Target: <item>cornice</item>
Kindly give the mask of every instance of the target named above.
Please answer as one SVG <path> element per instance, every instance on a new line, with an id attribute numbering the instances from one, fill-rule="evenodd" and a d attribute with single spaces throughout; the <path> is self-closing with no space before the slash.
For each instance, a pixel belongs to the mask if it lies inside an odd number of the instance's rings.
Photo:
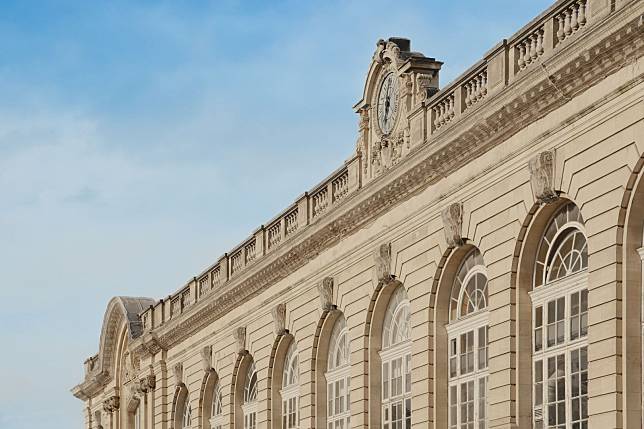
<path id="1" fill-rule="evenodd" d="M 437 133 L 430 142 L 416 146 L 404 160 L 345 199 L 334 209 L 292 240 L 289 245 L 279 249 L 224 285 L 220 292 L 205 298 L 179 317 L 164 324 L 133 342 L 131 347 L 138 353 L 153 354 L 162 349 L 167 349 L 226 314 L 233 308 L 252 298 L 301 267 L 320 253 L 379 216 L 388 209 L 451 174 L 523 129 L 569 101 L 574 97 L 644 54 L 644 46 L 641 19 L 639 15 L 623 23 L 630 9 L 625 10 L 587 29 L 585 34 L 559 50 L 548 59 L 548 63 L 524 71 L 501 92 L 485 100 L 472 109 L 456 124 Z"/>

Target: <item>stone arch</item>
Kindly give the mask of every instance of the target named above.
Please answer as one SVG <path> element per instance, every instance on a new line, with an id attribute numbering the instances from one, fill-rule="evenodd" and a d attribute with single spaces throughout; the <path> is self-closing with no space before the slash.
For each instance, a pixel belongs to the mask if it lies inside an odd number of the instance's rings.
<path id="1" fill-rule="evenodd" d="M 642 381 L 643 377 L 642 372 L 642 313 L 643 298 L 642 265 L 637 249 L 644 246 L 644 155 L 642 155 L 633 169 L 626 184 L 623 198 L 617 221 L 616 236 L 616 261 L 621 261 L 621 266 L 616 274 L 617 281 L 621 278 L 622 304 L 622 330 L 624 340 L 622 344 L 623 368 L 623 390 L 624 428 L 640 428 L 642 424 Z"/>
<path id="2" fill-rule="evenodd" d="M 282 418 L 280 394 L 282 375 L 285 362 L 286 354 L 291 344 L 295 342 L 295 337 L 286 330 L 284 333 L 278 334 L 274 340 L 269 360 L 268 383 L 268 428 L 278 429 L 282 429 Z"/>
<path id="3" fill-rule="evenodd" d="M 210 429 L 210 419 L 212 416 L 212 403 L 215 385 L 220 380 L 217 373 L 212 367 L 209 371 L 205 372 L 200 388 L 199 403 L 199 427 L 205 429 Z"/>
<path id="4" fill-rule="evenodd" d="M 238 352 L 233 371 L 231 394 L 232 412 L 230 415 L 230 427 L 237 429 L 242 429 L 244 426 L 244 417 L 242 407 L 244 400 L 244 391 L 246 380 L 247 371 L 254 362 L 254 357 L 247 351 L 239 353 Z"/>
<path id="5" fill-rule="evenodd" d="M 110 379 L 115 377 L 117 358 L 116 350 L 119 339 L 119 333 L 125 327 L 129 340 L 133 340 L 141 335 L 143 331 L 143 327 L 139 314 L 148 307 L 154 304 L 154 300 L 149 298 L 114 297 L 109 302 L 104 316 L 99 345 L 98 364 L 100 368 L 100 372 L 104 373 Z"/>
<path id="6" fill-rule="evenodd" d="M 314 405 L 315 415 L 313 415 L 313 427 L 326 427 L 327 421 L 327 385 L 325 377 L 329 348 L 329 343 L 332 331 L 337 321 L 344 316 L 341 310 L 334 309 L 324 310 L 318 322 L 314 339 L 312 359 L 311 363 L 312 377 L 312 396 Z"/>
<path id="7" fill-rule="evenodd" d="M 464 245 L 456 247 L 447 247 L 438 265 L 432 286 L 432 294 L 430 300 L 430 323 L 432 323 L 430 351 L 433 349 L 433 391 L 434 428 L 448 427 L 448 339 L 446 327 L 449 321 L 450 298 L 454 281 L 463 260 L 476 246 L 466 241 Z"/>
<path id="8" fill-rule="evenodd" d="M 559 198 L 547 205 L 536 201 L 530 208 L 523 222 L 514 248 L 510 280 L 514 295 L 516 309 L 515 314 L 516 322 L 515 333 L 516 361 L 515 384 L 517 389 L 516 402 L 517 422 L 520 427 L 532 427 L 532 421 L 532 342 L 532 302 L 528 293 L 532 290 L 535 261 L 541 238 L 551 219 L 565 204 L 572 203 L 578 205 L 563 193 L 559 193 Z"/>
<path id="9" fill-rule="evenodd" d="M 182 423 L 184 408 L 189 405 L 189 392 L 187 386 L 183 383 L 181 383 L 175 387 L 175 392 L 172 405 L 171 412 L 171 417 L 170 421 L 171 425 L 171 429 L 182 429 Z"/>
<path id="10" fill-rule="evenodd" d="M 384 319 L 377 317 L 385 314 L 388 305 L 391 297 L 398 287 L 405 287 L 400 281 L 393 279 L 388 280 L 380 280 L 372 295 L 369 305 L 365 325 L 364 338 L 367 343 L 365 348 L 368 352 L 367 370 L 368 378 L 366 390 L 369 406 L 367 407 L 369 415 L 368 414 L 369 427 L 380 427 L 381 423 L 381 393 L 380 388 L 373 388 L 376 386 L 381 386 L 382 378 L 379 352 L 382 345 L 382 334 Z"/>

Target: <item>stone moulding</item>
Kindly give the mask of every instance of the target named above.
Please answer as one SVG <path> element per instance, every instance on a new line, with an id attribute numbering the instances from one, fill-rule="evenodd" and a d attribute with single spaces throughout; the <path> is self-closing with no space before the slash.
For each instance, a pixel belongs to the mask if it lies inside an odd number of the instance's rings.
<path id="1" fill-rule="evenodd" d="M 227 313 L 232 309 L 288 275 L 305 264 L 325 249 L 377 217 L 391 206 L 405 200 L 457 170 L 563 104 L 623 66 L 625 58 L 639 58 L 644 54 L 643 39 L 638 17 L 626 22 L 616 22 L 621 17 L 612 17 L 606 25 L 590 26 L 584 30 L 587 37 L 574 40 L 554 52 L 549 60 L 550 75 L 536 67 L 525 70 L 503 90 L 482 100 L 478 109 L 458 120 L 459 126 L 453 126 L 433 138 L 432 145 L 423 144 L 414 146 L 404 161 L 392 167 L 388 173 L 366 184 L 361 191 L 348 195 L 335 209 L 332 216 L 320 218 L 313 228 L 308 228 L 292 241 L 288 248 L 279 248 L 251 268 L 223 286 L 220 293 L 200 302 L 178 320 L 173 320 L 155 329 L 157 342 L 168 348 Z M 136 340 L 132 347 L 150 350 L 141 338 Z M 581 47 L 576 45 L 590 39 L 594 44 Z M 561 92 L 561 88 L 565 88 L 565 98 Z"/>

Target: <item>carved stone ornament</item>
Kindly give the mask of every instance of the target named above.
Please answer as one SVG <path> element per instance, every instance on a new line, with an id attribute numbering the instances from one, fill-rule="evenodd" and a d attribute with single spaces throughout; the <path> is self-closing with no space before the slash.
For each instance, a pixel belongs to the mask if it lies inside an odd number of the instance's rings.
<path id="1" fill-rule="evenodd" d="M 178 363 L 174 365 L 173 370 L 175 382 L 175 385 L 178 386 L 182 384 L 183 382 L 183 365 L 182 363 Z"/>
<path id="2" fill-rule="evenodd" d="M 286 331 L 286 306 L 283 302 L 273 307 L 272 312 L 271 310 L 274 323 L 274 331 L 277 336 L 283 335 Z"/>
<path id="3" fill-rule="evenodd" d="M 144 377 L 139 380 L 138 387 L 137 389 L 139 393 L 148 393 L 152 391 L 156 388 L 156 376 L 152 374 Z"/>
<path id="4" fill-rule="evenodd" d="M 394 277 L 391 273 L 391 263 L 392 259 L 391 254 L 391 243 L 384 243 L 379 246 L 376 250 L 374 255 L 377 280 L 380 281 L 388 282 L 394 279 Z"/>
<path id="5" fill-rule="evenodd" d="M 333 301 L 333 295 L 334 279 L 331 277 L 325 277 L 318 285 L 318 291 L 320 300 L 321 308 L 326 311 L 332 310 L 334 306 Z"/>
<path id="6" fill-rule="evenodd" d="M 246 327 L 237 327 L 233 332 L 233 338 L 235 339 L 236 343 L 236 352 L 239 353 L 244 353 L 246 350 Z"/>
<path id="7" fill-rule="evenodd" d="M 410 45 L 409 40 L 405 39 L 391 38 L 386 41 L 382 39 L 379 40 L 376 45 L 376 50 L 374 54 L 374 61 L 380 64 L 387 62 L 391 63 L 396 67 L 402 64 L 404 60 L 401 54 L 401 50 L 408 51 Z"/>
<path id="8" fill-rule="evenodd" d="M 111 413 L 118 410 L 120 405 L 120 397 L 116 395 L 115 395 L 106 399 L 103 403 L 103 407 L 104 411 Z"/>
<path id="9" fill-rule="evenodd" d="M 451 247 L 458 247 L 464 245 L 464 240 L 462 236 L 463 208 L 462 203 L 454 203 L 443 209 L 441 214 L 443 222 L 444 231 L 447 244 Z"/>
<path id="10" fill-rule="evenodd" d="M 438 86 L 436 80 L 437 73 L 425 74 L 427 73 L 419 73 L 416 77 L 416 96 L 418 102 L 422 102 L 427 100 L 437 92 L 438 92 Z"/>
<path id="11" fill-rule="evenodd" d="M 212 367 L 212 346 L 208 345 L 203 347 L 201 351 L 202 365 L 204 372 L 209 372 Z"/>
<path id="12" fill-rule="evenodd" d="M 554 176 L 555 170 L 555 151 L 546 151 L 540 153 L 530 160 L 528 164 L 532 188 L 535 199 L 541 203 L 550 203 L 558 199 L 558 195 L 554 187 L 555 180 Z"/>

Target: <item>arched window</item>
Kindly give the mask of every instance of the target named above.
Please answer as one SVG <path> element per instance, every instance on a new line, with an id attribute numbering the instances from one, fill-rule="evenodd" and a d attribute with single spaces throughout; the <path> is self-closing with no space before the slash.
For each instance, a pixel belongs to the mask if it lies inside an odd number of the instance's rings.
<path id="1" fill-rule="evenodd" d="M 409 302 L 404 287 L 399 286 L 391 296 L 385 315 L 382 336 L 382 349 L 380 353 L 382 365 L 382 428 L 387 429 L 391 428 L 398 429 L 411 429 L 411 347 Z"/>
<path id="2" fill-rule="evenodd" d="M 225 426 L 225 422 L 223 416 L 223 403 L 221 387 L 218 379 L 214 387 L 213 391 L 211 407 L 211 414 L 210 423 L 211 429 L 221 429 Z"/>
<path id="3" fill-rule="evenodd" d="M 541 240 L 535 263 L 534 286 L 531 296 L 533 312 L 533 372 L 534 387 L 533 398 L 533 418 L 535 429 L 548 428 L 588 428 L 587 395 L 588 364 L 587 355 L 588 305 L 587 276 L 588 256 L 583 220 L 577 207 L 571 202 L 559 209 L 550 221 Z"/>
<path id="4" fill-rule="evenodd" d="M 188 398 L 186 398 L 183 411 L 182 420 L 182 429 L 186 429 L 191 427 L 191 421 L 192 411 L 191 406 L 189 403 Z"/>
<path id="5" fill-rule="evenodd" d="M 283 378 L 281 394 L 282 404 L 282 428 L 287 429 L 298 428 L 299 416 L 298 410 L 299 406 L 299 374 L 298 355 L 294 339 L 290 345 L 286 355 L 283 373 Z"/>
<path id="6" fill-rule="evenodd" d="M 350 354 L 348 332 L 344 317 L 340 316 L 334 325 L 329 344 L 329 351 L 327 363 L 327 371 L 325 375 L 327 386 L 327 427 L 330 429 L 346 429 L 350 428 L 350 417 L 351 413 L 350 408 Z"/>
<path id="7" fill-rule="evenodd" d="M 449 385 L 448 400 L 449 428 L 472 428 L 483 429 L 487 427 L 487 397 L 488 357 L 488 313 L 487 309 L 488 295 L 486 270 L 480 252 L 475 248 L 465 258 L 461 264 L 452 287 L 450 305 L 450 320 L 447 327 L 449 346 Z"/>
<path id="8" fill-rule="evenodd" d="M 244 429 L 256 429 L 256 422 L 258 406 L 257 395 L 257 374 L 254 361 L 249 365 L 244 386 L 244 400 L 242 408 L 244 419 Z"/>

